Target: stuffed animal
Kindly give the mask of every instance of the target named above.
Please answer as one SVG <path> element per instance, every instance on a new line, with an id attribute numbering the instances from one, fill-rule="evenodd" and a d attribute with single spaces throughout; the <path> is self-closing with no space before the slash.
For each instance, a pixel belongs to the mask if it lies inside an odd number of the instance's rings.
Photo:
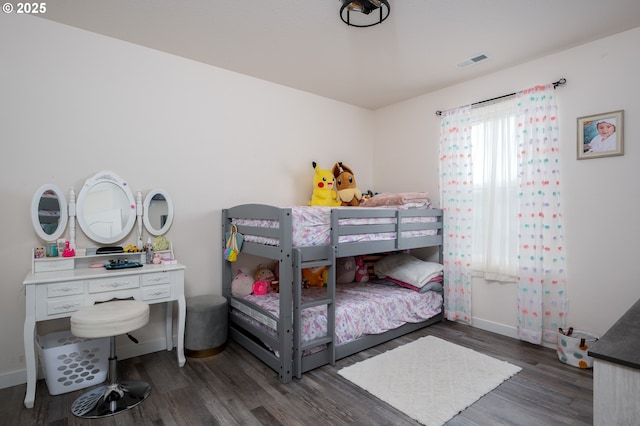
<path id="1" fill-rule="evenodd" d="M 355 177 L 352 170 L 341 162 L 336 162 L 332 170 L 334 176 L 336 181 L 336 188 L 338 200 L 340 201 L 342 206 L 358 206 L 363 197 L 361 192 L 357 186 Z"/>
<path id="2" fill-rule="evenodd" d="M 257 269 L 254 275 L 255 282 L 256 281 L 261 281 L 270 282 L 275 280 L 275 275 L 273 271 L 265 264 L 260 264 Z"/>
<path id="3" fill-rule="evenodd" d="M 311 206 L 338 206 L 342 204 L 337 198 L 337 194 L 335 190 L 335 178 L 333 174 L 330 170 L 320 169 L 314 160 L 312 164 L 315 171 L 313 182 L 313 189 L 311 198 L 308 204 Z"/>
<path id="4" fill-rule="evenodd" d="M 323 287 L 327 284 L 327 266 L 322 266 L 320 267 L 306 268 L 302 269 L 302 276 L 303 280 L 307 285 Z"/>
<path id="5" fill-rule="evenodd" d="M 273 269 L 274 275 L 274 280 L 272 281 L 270 286 L 272 291 L 276 293 L 279 293 L 279 262 L 276 262 Z"/>
<path id="6" fill-rule="evenodd" d="M 254 280 L 252 276 L 246 270 L 239 268 L 235 276 L 232 281 L 231 288 L 231 292 L 233 296 L 240 297 L 250 295 L 253 291 Z"/>
<path id="7" fill-rule="evenodd" d="M 369 281 L 369 276 L 367 268 L 362 257 L 359 256 L 355 258 L 356 267 L 355 274 L 355 281 L 362 283 Z"/>
<path id="8" fill-rule="evenodd" d="M 256 281 L 253 285 L 253 294 L 256 296 L 265 295 L 268 293 L 269 289 L 269 285 L 270 284 L 265 281 L 259 280 L 260 281 Z"/>
<path id="9" fill-rule="evenodd" d="M 354 257 L 350 256 L 348 257 L 342 257 L 336 259 L 336 283 L 340 284 L 353 283 L 355 278 L 356 272 L 356 262 Z"/>

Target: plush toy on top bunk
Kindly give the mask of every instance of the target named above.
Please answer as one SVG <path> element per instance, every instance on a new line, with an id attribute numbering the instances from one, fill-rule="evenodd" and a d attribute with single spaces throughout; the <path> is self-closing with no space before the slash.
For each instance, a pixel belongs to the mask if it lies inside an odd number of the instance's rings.
<path id="1" fill-rule="evenodd" d="M 337 206 L 341 205 L 341 201 L 337 199 L 337 194 L 335 188 L 335 178 L 333 174 L 330 170 L 320 169 L 314 160 L 312 164 L 315 171 L 313 182 L 313 190 L 311 198 L 308 204 L 311 206 Z"/>
<path id="2" fill-rule="evenodd" d="M 338 199 L 341 203 L 342 206 L 358 206 L 363 197 L 362 193 L 357 186 L 355 177 L 351 168 L 341 162 L 336 162 L 332 169 L 336 182 L 336 187 Z"/>

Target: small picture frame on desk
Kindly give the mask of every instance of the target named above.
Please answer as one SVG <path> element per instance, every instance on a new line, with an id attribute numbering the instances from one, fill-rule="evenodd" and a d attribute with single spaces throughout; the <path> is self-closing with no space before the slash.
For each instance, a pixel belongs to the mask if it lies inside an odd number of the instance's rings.
<path id="1" fill-rule="evenodd" d="M 624 111 L 620 110 L 599 114 L 580 117 L 577 120 L 577 160 L 624 155 L 623 127 Z"/>

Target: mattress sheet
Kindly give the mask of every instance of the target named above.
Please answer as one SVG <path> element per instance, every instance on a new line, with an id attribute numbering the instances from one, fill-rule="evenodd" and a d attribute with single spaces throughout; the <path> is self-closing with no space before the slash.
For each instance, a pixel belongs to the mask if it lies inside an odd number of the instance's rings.
<path id="1" fill-rule="evenodd" d="M 346 343 L 368 334 L 380 334 L 408 323 L 417 323 L 432 317 L 441 311 L 443 300 L 441 293 L 430 291 L 423 294 L 400 287 L 370 283 L 351 283 L 336 285 L 336 344 Z M 302 342 L 326 336 L 327 323 L 326 306 L 317 306 L 303 311 L 302 318 Z M 279 317 L 279 296 L 276 292 L 261 296 L 250 295 L 243 298 Z M 326 288 L 313 287 L 303 290 L 303 300 L 322 298 L 326 293 Z M 234 308 L 233 314 L 248 317 Z M 261 327 L 259 322 L 253 319 L 248 320 Z"/>
<path id="2" fill-rule="evenodd" d="M 330 227 L 331 217 L 331 210 L 337 207 L 307 206 L 293 206 L 292 211 L 292 239 L 294 247 L 329 245 L 331 241 Z M 396 238 L 396 232 L 385 232 L 387 233 L 344 235 L 339 237 L 339 243 L 346 243 L 391 240 Z M 352 225 L 385 224 L 396 223 L 394 218 L 354 218 L 352 219 L 341 219 L 338 225 Z M 237 225 L 246 225 L 255 227 L 278 228 L 280 222 L 273 220 L 247 219 L 235 219 L 231 222 Z M 280 242 L 276 239 L 250 235 L 244 235 L 245 241 L 272 246 L 278 246 Z M 436 234 L 437 230 L 402 231 L 402 238 L 417 237 Z M 436 222 L 436 217 L 410 217 L 403 219 L 403 223 Z"/>

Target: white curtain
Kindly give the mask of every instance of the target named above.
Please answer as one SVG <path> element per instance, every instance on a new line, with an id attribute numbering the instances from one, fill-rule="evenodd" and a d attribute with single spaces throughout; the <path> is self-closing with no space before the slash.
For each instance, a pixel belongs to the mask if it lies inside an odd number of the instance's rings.
<path id="1" fill-rule="evenodd" d="M 564 234 L 560 197 L 561 177 L 559 167 L 559 135 L 554 86 L 550 84 L 545 86 L 539 86 L 517 93 L 518 121 L 517 142 L 518 146 L 519 194 L 518 267 L 517 287 L 518 301 L 518 331 L 521 339 L 533 343 L 556 342 L 558 327 L 564 327 L 567 308 L 565 289 L 566 280 Z"/>
<path id="2" fill-rule="evenodd" d="M 472 124 L 469 105 L 442 113 L 440 149 L 440 196 L 443 213 L 443 254 L 445 293 L 445 318 L 454 321 L 463 321 L 471 325 L 471 254 L 472 248 L 471 244 L 473 192 L 471 129 Z"/>
<path id="3" fill-rule="evenodd" d="M 472 109 L 472 148 L 474 193 L 473 206 L 473 252 L 472 271 L 473 275 L 490 281 L 515 282 L 517 273 L 516 238 L 506 238 L 517 234 L 517 196 L 518 192 L 517 147 L 514 141 L 516 130 L 516 99 L 513 97 L 500 102 Z"/>
<path id="4" fill-rule="evenodd" d="M 467 106 L 444 112 L 441 119 L 440 166 L 441 203 L 444 213 L 445 318 L 471 323 L 471 280 L 474 275 L 490 280 L 516 281 L 518 298 L 518 332 L 521 339 L 532 343 L 555 342 L 557 327 L 563 327 L 566 310 L 562 217 L 560 205 L 559 143 L 554 89 L 552 84 L 526 89 L 507 101 L 475 109 Z"/>

